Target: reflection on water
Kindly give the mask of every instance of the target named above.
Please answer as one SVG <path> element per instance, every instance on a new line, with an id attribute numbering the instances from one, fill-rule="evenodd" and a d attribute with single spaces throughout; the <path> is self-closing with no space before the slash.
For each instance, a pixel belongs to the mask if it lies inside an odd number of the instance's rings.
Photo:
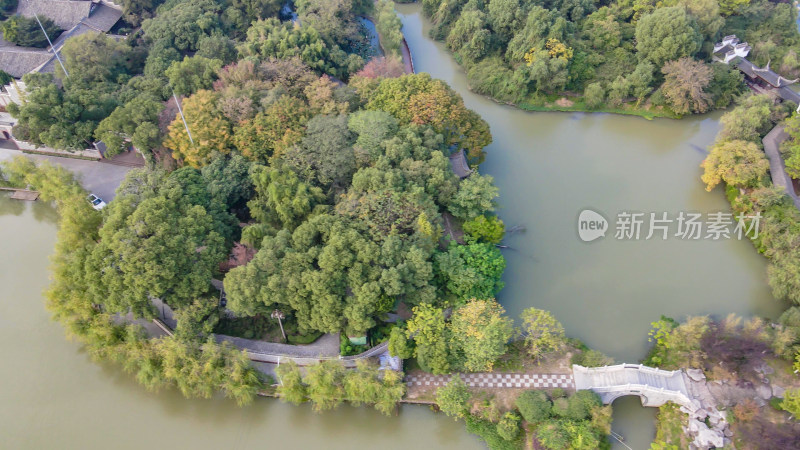
<path id="1" fill-rule="evenodd" d="M 706 213 L 731 210 L 721 189 L 708 194 L 700 181 L 699 165 L 718 130 L 720 112 L 678 121 L 662 119 L 654 121 L 606 114 L 564 113 L 530 113 L 497 103 L 469 91 L 464 74 L 444 48 L 427 37 L 430 24 L 421 17 L 421 5 L 397 5 L 417 70 L 444 80 L 463 96 L 465 103 L 489 122 L 494 139 L 481 172 L 493 175 L 501 193 L 499 214 L 508 226 L 523 225 L 527 232 L 510 235 L 504 242 L 512 248 L 504 251 L 508 266 L 504 276 L 506 286 L 497 297 L 512 317 L 518 317 L 524 308 L 536 307 L 552 311 L 571 335 L 621 361 L 636 362 L 645 356 L 649 347 L 647 335 L 651 323 L 663 314 L 683 321 L 687 315 L 733 313 L 775 317 L 783 307 L 773 299 L 766 283 L 766 262 L 747 241 L 701 241 L 661 240 L 617 241 L 611 236 L 588 244 L 578 240 L 576 220 L 581 210 L 588 208 L 602 213 L 612 222 L 621 211 L 678 213 L 682 211 Z M 614 426 L 637 449 L 647 449 L 654 433 L 652 420 L 656 409 L 641 407 L 638 398 L 617 401 Z"/>
<path id="2" fill-rule="evenodd" d="M 657 408 L 647 407 L 649 408 L 642 407 L 640 398 L 635 396 L 627 396 L 616 399 L 612 405 L 614 409 L 612 431 L 622 437 L 624 443 L 631 448 L 635 450 L 644 450 L 649 448 L 651 443 L 655 437 L 654 422 L 656 418 Z M 615 448 L 621 449 L 626 448 L 611 437 L 611 442 L 615 444 Z"/>
<path id="3" fill-rule="evenodd" d="M 49 224 L 53 224 L 57 223 L 58 217 L 54 208 L 46 202 L 39 200 L 31 202 L 11 199 L 5 192 L 0 192 L 0 216 L 9 215 L 18 216 L 22 215 L 25 211 L 29 211 L 33 214 L 33 218 L 38 222 L 44 222 Z"/>
<path id="4" fill-rule="evenodd" d="M 56 240 L 55 211 L 45 202 L 22 202 L 0 197 L 0 356 L 0 449 L 63 449 L 70 450 L 166 448 L 217 449 L 273 448 L 350 450 L 354 448 L 380 448 L 406 450 L 410 448 L 481 449 L 484 445 L 465 431 L 463 425 L 424 407 L 404 407 L 397 416 L 385 417 L 371 409 L 346 407 L 324 414 L 314 414 L 308 406 L 296 407 L 270 399 L 258 399 L 252 407 L 238 408 L 232 401 L 219 398 L 208 400 L 187 400 L 174 390 L 157 393 L 148 392 L 114 365 L 93 363 L 77 343 L 65 340 L 64 329 L 51 320 L 41 295 L 48 283 L 48 259 Z"/>
<path id="5" fill-rule="evenodd" d="M 10 199 L 8 193 L 0 191 L 0 216 L 7 215 L 11 215 L 18 216 L 22 214 L 25 210 L 25 202 Z"/>

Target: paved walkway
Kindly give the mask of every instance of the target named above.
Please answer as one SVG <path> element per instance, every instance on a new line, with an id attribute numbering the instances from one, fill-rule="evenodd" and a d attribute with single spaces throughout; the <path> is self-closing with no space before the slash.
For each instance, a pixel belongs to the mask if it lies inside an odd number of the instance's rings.
<path id="1" fill-rule="evenodd" d="M 247 350 L 254 353 L 258 353 L 274 355 L 280 355 L 288 357 L 299 358 L 338 357 L 340 348 L 339 334 L 325 334 L 311 344 L 301 345 L 294 345 L 262 341 L 215 334 L 214 337 L 220 343 L 226 341 L 231 343 L 238 348 Z"/>
<path id="2" fill-rule="evenodd" d="M 459 374 L 468 387 L 491 388 L 510 388 L 531 389 L 554 388 L 575 389 L 572 374 L 530 374 L 508 373 L 470 373 L 468 374 Z M 406 383 L 410 386 L 429 386 L 438 387 L 446 385 L 451 379 L 452 375 L 411 374 L 406 377 Z"/>
<path id="3" fill-rule="evenodd" d="M 120 166 L 86 160 L 23 153 L 20 151 L 0 148 L 0 162 L 11 159 L 20 155 L 27 157 L 35 161 L 46 161 L 55 165 L 60 165 L 75 174 L 86 190 L 97 195 L 108 203 L 114 198 L 116 189 L 132 167 Z"/>
<path id="4" fill-rule="evenodd" d="M 774 185 L 783 188 L 786 193 L 793 201 L 796 207 L 800 210 L 800 199 L 795 193 L 791 179 L 785 170 L 785 164 L 779 150 L 781 144 L 790 136 L 786 133 L 784 125 L 778 125 L 771 130 L 762 140 L 765 152 L 769 160 L 771 177 Z"/>

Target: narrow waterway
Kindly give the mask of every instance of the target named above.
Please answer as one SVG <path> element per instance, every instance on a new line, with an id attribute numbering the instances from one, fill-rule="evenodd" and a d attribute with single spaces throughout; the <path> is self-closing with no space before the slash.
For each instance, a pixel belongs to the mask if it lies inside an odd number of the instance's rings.
<path id="1" fill-rule="evenodd" d="M 493 176 L 500 189 L 499 213 L 508 227 L 522 225 L 528 231 L 507 237 L 505 285 L 498 298 L 512 317 L 518 317 L 523 308 L 536 307 L 552 311 L 564 325 L 568 334 L 614 357 L 619 362 L 635 362 L 647 355 L 649 325 L 663 314 L 681 320 L 688 315 L 732 313 L 773 317 L 783 308 L 772 296 L 766 282 L 766 263 L 747 240 L 644 240 L 648 232 L 646 220 L 639 240 L 614 240 L 614 223 L 618 212 L 668 213 L 673 219 L 680 211 L 706 213 L 731 211 L 721 189 L 707 194 L 699 178 L 705 150 L 717 134 L 719 113 L 681 120 L 654 120 L 603 114 L 561 113 L 530 113 L 496 103 L 469 91 L 465 75 L 442 44 L 428 39 L 429 22 L 422 16 L 420 4 L 397 5 L 417 71 L 445 80 L 464 97 L 466 105 L 480 114 L 490 125 L 494 140 L 481 171 Z M 638 399 L 623 399 L 615 403 L 615 430 L 623 435 L 634 449 L 647 448 L 654 432 L 652 421 L 656 410 L 637 407 Z M 600 212 L 612 223 L 606 237 L 591 243 L 582 242 L 577 235 L 577 216 L 585 207 Z"/>

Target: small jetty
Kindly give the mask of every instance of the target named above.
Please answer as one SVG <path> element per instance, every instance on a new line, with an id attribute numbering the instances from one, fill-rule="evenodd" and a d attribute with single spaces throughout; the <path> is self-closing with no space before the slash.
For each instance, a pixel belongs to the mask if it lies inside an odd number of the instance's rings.
<path id="1" fill-rule="evenodd" d="M 26 189 L 13 188 L 5 187 L 0 187 L 0 191 L 12 192 L 10 198 L 18 200 L 27 201 L 36 201 L 39 197 L 39 193 L 40 192 Z"/>

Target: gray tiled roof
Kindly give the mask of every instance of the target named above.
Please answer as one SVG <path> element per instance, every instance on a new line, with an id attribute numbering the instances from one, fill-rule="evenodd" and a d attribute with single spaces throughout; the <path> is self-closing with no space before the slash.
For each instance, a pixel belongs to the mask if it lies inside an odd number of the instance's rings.
<path id="1" fill-rule="evenodd" d="M 8 49 L 6 48 L 0 49 L 0 69 L 6 72 L 15 78 L 19 78 L 48 62 L 53 56 L 53 54 L 45 50 L 22 48 L 17 48 Z"/>
<path id="2" fill-rule="evenodd" d="M 92 6 L 92 1 L 72 0 L 19 0 L 17 13 L 27 17 L 34 17 L 35 14 L 49 18 L 62 30 L 69 30 L 75 26 L 85 18 L 89 17 Z"/>
<path id="3" fill-rule="evenodd" d="M 89 17 L 83 20 L 83 23 L 101 32 L 107 32 L 119 21 L 122 15 L 122 10 L 100 3 L 93 8 Z"/>

